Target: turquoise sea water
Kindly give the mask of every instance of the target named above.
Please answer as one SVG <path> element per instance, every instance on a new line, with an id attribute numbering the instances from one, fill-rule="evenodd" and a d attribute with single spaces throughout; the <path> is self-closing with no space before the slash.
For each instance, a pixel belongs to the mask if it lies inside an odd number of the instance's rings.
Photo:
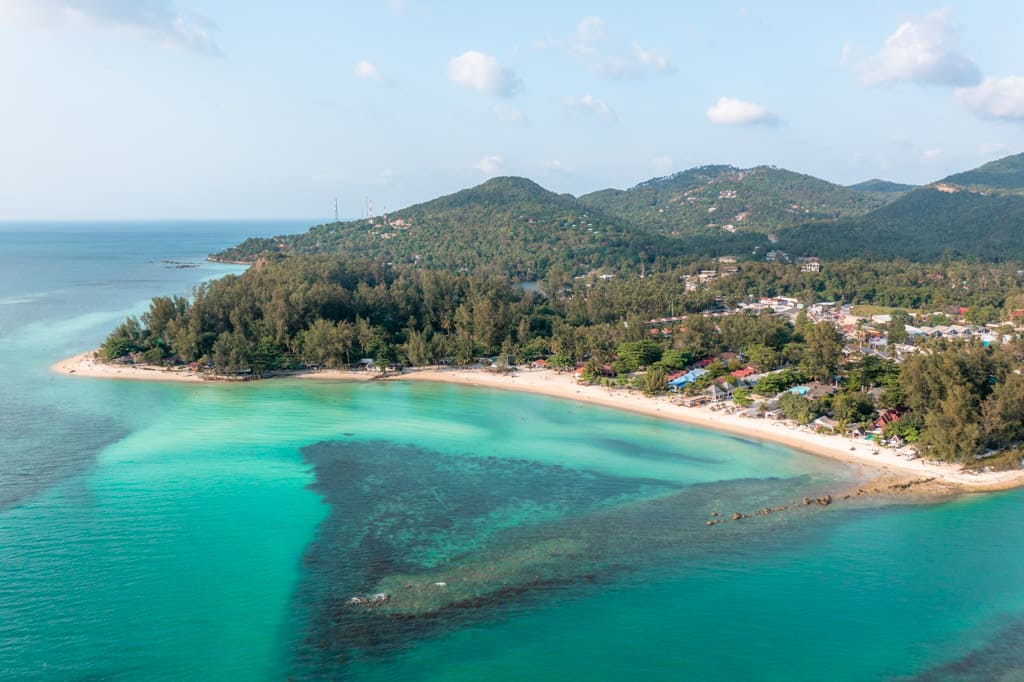
<path id="1" fill-rule="evenodd" d="M 178 385 L 90 380 L 49 374 L 52 362 L 98 344 L 107 329 L 156 294 L 184 293 L 197 281 L 240 269 L 206 263 L 195 269 L 168 268 L 161 260 L 191 261 L 251 234 L 270 234 L 300 227 L 291 224 L 193 223 L 185 224 L 0 226 L 0 352 L 6 388 L 0 395 L 0 678 L 21 679 L 577 679 L 738 680 L 1019 679 L 1024 665 L 1024 495 L 1014 492 L 929 505 L 851 504 L 807 508 L 708 528 L 709 513 L 755 510 L 843 488 L 852 474 L 838 465 L 786 449 L 574 403 L 458 386 L 399 383 L 363 385 L 279 380 L 242 385 Z M 384 591 L 394 598 L 380 608 L 350 607 L 348 599 Z"/>

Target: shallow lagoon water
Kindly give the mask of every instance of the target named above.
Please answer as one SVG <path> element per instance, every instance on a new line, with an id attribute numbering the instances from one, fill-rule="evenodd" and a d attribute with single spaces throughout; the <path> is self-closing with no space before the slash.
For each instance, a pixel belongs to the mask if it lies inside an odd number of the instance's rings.
<path id="1" fill-rule="evenodd" d="M 101 381 L 50 375 L 50 363 L 99 343 L 108 328 L 156 294 L 185 293 L 197 280 L 239 270 L 207 263 L 196 269 L 166 269 L 160 259 L 193 260 L 248 233 L 285 231 L 279 224 L 0 229 L 0 346 L 9 388 L 0 400 L 0 677 L 56 679 L 260 679 L 346 677 L 357 679 L 622 679 L 991 679 L 1019 674 L 1024 593 L 1024 495 L 1014 492 L 931 505 L 835 507 L 706 528 L 707 512 L 747 511 L 842 485 L 850 473 L 838 465 L 797 452 L 629 414 L 519 394 L 444 385 L 323 383 L 296 380 L 213 386 Z M 346 600 L 384 587 L 397 594 L 386 610 L 351 609 Z"/>

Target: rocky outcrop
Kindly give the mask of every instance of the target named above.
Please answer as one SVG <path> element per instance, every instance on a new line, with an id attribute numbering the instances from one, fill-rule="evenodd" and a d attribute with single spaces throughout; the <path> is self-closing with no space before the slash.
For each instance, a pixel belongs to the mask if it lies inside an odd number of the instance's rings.
<path id="1" fill-rule="evenodd" d="M 382 606 L 388 603 L 391 598 L 389 594 L 383 593 L 377 593 L 366 596 L 354 596 L 347 601 L 348 606 L 361 606 L 371 608 Z"/>

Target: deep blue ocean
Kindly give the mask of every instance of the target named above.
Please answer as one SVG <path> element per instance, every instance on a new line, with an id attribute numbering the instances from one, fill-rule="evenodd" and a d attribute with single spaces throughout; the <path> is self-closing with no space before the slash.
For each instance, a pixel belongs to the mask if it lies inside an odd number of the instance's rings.
<path id="1" fill-rule="evenodd" d="M 935 504 L 860 503 L 809 508 L 708 528 L 709 513 L 755 510 L 843 488 L 855 474 L 842 466 L 787 449 L 576 403 L 460 386 L 275 380 L 238 385 L 177 385 L 57 376 L 48 369 L 57 360 L 95 347 L 125 315 L 142 313 L 153 295 L 187 294 L 198 281 L 244 270 L 205 262 L 205 255 L 250 236 L 300 231 L 306 221 L 0 225 L 0 624 L 0 679 L 104 680 L 227 679 L 519 680 L 610 679 L 695 680 L 1024 680 L 1024 492 L 978 495 Z M 381 592 L 395 597 L 379 609 L 351 606 L 350 598 Z"/>

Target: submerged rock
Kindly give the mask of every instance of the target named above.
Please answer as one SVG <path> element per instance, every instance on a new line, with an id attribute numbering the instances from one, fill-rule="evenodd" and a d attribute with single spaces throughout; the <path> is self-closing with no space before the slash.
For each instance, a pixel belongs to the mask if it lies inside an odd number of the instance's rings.
<path id="1" fill-rule="evenodd" d="M 389 602 L 391 598 L 389 594 L 383 593 L 378 593 L 363 597 L 356 596 L 349 599 L 347 604 L 351 606 L 359 606 L 374 607 L 381 606 Z"/>

